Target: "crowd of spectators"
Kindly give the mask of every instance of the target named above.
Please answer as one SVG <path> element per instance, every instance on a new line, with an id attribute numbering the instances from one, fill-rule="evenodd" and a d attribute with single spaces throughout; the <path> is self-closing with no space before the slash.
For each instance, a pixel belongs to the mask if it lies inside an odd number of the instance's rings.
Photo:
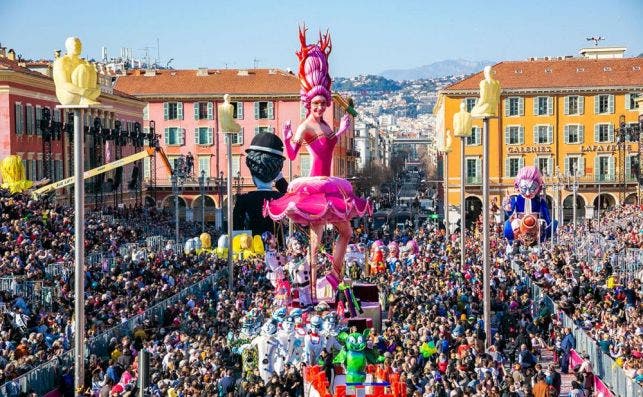
<path id="1" fill-rule="evenodd" d="M 617 359 L 630 376 L 641 372 L 641 285 L 636 276 L 624 284 L 616 270 L 614 255 L 624 247 L 641 248 L 641 213 L 627 206 L 604 214 L 600 224 L 579 224 L 575 235 L 587 237 L 590 228 L 616 243 L 603 252 L 603 260 L 591 263 L 574 249 L 574 230 L 561 228 L 559 246 L 544 245 L 532 250 L 505 250 L 506 242 L 492 237 L 491 305 L 493 313 L 493 348 L 484 350 L 485 333 L 482 318 L 482 271 L 480 226 L 479 222 L 466 240 L 466 262 L 461 267 L 457 234 L 447 241 L 442 230 L 427 225 L 410 236 L 399 230 L 384 239 L 416 239 L 420 248 L 412 262 L 366 280 L 378 285 L 387 314 L 381 332 L 371 332 L 368 345 L 376 347 L 385 358 L 381 374 L 399 373 L 411 396 L 500 396 L 557 395 L 562 385 L 556 361 L 543 367 L 540 358 L 543 349 L 562 345 L 566 333 L 556 333 L 556 316 L 539 302 L 532 302 L 527 283 L 512 270 L 511 261 L 518 260 L 565 312 L 595 337 L 600 347 Z M 227 290 L 225 276 L 203 297 L 192 296 L 167 308 L 161 319 L 149 318 L 129 336 L 110 342 L 109 357 L 90 356 L 87 369 L 87 395 L 105 396 L 132 396 L 138 376 L 138 356 L 144 347 L 150 354 L 150 393 L 155 396 L 303 396 L 302 368 L 290 367 L 265 384 L 257 374 L 241 376 L 241 359 L 235 347 L 245 312 L 253 308 L 266 319 L 274 312 L 274 294 L 260 259 L 236 263 L 235 291 Z M 121 244 L 141 240 L 141 229 L 130 225 L 170 223 L 165 214 L 140 210 L 119 215 L 129 221 L 112 223 L 100 218 L 88 218 L 86 249 L 110 253 L 116 260 L 114 266 L 90 265 L 86 272 L 87 324 L 89 337 L 146 310 L 150 305 L 215 272 L 221 272 L 224 264 L 211 254 L 183 255 L 168 249 L 149 253 L 141 263 L 118 254 Z M 4 273 L 37 279 L 44 278 L 47 263 L 72 260 L 73 215 L 65 208 L 51 208 L 22 196 L 1 197 L 2 222 L 0 240 Z M 61 289 L 61 298 L 50 311 L 29 306 L 22 297 L 5 294 L 2 300 L 8 310 L 28 317 L 22 329 L 7 314 L 2 325 L 0 359 L 1 381 L 9 380 L 46 359 L 61 354 L 71 343 L 73 295 L 67 278 L 52 279 Z M 61 392 L 72 393 L 72 368 L 62 369 Z M 431 341 L 436 347 L 436 353 L 427 356 L 421 347 Z M 361 231 L 354 236 L 372 241 L 376 237 Z"/>

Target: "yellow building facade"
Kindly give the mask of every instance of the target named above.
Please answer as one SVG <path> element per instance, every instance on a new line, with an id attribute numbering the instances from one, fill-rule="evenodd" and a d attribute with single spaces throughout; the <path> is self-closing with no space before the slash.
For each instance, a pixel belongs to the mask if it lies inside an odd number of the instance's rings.
<path id="1" fill-rule="evenodd" d="M 489 135 L 490 202 L 499 204 L 506 195 L 515 194 L 514 181 L 519 168 L 529 165 L 536 165 L 545 177 L 547 198 L 557 219 L 570 220 L 573 212 L 573 191 L 576 186 L 576 219 L 594 217 L 599 207 L 605 209 L 624 203 L 640 203 L 640 186 L 637 178 L 640 161 L 639 106 L 637 100 L 643 97 L 643 58 L 592 59 L 576 58 L 563 58 L 517 62 L 502 62 L 493 66 L 494 78 L 500 82 L 502 89 L 497 118 L 491 119 Z M 448 201 L 453 213 L 460 204 L 460 188 L 461 146 L 464 140 L 465 195 L 467 218 L 475 219 L 480 214 L 482 198 L 482 120 L 474 120 L 471 137 L 466 139 L 454 138 L 451 152 L 446 157 L 448 164 Z M 465 101 L 468 111 L 472 108 L 478 95 L 478 84 L 483 77 L 481 72 L 441 90 L 434 112 L 437 122 L 438 142 L 448 130 L 453 131 L 453 115 L 459 111 L 460 102 Z"/>

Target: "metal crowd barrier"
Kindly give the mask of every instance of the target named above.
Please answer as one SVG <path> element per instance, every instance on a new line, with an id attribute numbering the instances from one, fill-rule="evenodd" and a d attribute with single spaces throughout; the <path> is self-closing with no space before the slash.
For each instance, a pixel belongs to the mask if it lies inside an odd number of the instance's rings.
<path id="1" fill-rule="evenodd" d="M 583 329 L 575 324 L 572 319 L 561 310 L 560 311 L 555 303 L 548 295 L 544 294 L 539 286 L 532 282 L 531 278 L 520 266 L 516 261 L 512 261 L 512 268 L 520 278 L 526 281 L 530 288 L 534 302 L 544 299 L 555 307 L 563 326 L 571 328 L 576 341 L 576 352 L 586 352 L 589 356 L 594 368 L 594 374 L 599 377 L 616 396 L 621 396 L 625 397 L 634 396 L 639 397 L 643 396 L 643 388 L 626 375 L 623 369 L 617 365 L 611 357 L 600 350 L 595 340 L 590 337 Z"/>
<path id="2" fill-rule="evenodd" d="M 186 288 L 174 295 L 156 304 L 140 315 L 131 318 L 127 321 L 112 328 L 90 339 L 87 344 L 86 355 L 95 354 L 101 358 L 109 355 L 109 343 L 112 338 L 120 338 L 127 335 L 131 335 L 133 331 L 147 319 L 157 317 L 162 323 L 166 307 L 184 301 L 189 295 L 194 295 L 201 299 L 207 291 L 213 291 L 214 287 L 225 271 L 225 270 L 213 274 Z M 52 359 L 15 379 L 0 386 L 0 396 L 15 397 L 30 390 L 35 391 L 38 395 L 42 395 L 54 389 L 58 385 L 64 368 L 70 369 L 74 366 L 74 349 L 70 349 L 60 357 Z"/>

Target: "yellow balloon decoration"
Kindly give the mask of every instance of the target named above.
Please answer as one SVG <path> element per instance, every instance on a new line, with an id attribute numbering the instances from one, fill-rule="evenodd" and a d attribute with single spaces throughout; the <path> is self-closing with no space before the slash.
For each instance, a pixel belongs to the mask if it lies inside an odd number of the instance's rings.
<path id="1" fill-rule="evenodd" d="M 12 193 L 19 193 L 32 187 L 33 186 L 33 182 L 26 179 L 25 172 L 22 162 L 21 157 L 16 155 L 10 155 L 2 160 L 0 164 L 0 172 L 2 175 L 2 188 L 9 190 Z"/>

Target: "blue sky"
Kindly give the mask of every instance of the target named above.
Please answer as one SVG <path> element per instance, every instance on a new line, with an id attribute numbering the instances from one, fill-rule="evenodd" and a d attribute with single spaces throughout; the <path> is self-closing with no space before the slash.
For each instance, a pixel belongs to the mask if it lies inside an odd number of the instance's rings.
<path id="1" fill-rule="evenodd" d="M 155 57 L 158 37 L 162 64 L 173 58 L 171 65 L 176 68 L 222 67 L 241 68 L 252 67 L 256 58 L 260 67 L 298 68 L 295 53 L 299 46 L 296 26 L 304 20 L 309 27 L 309 39 L 315 38 L 319 29 L 330 29 L 334 45 L 331 61 L 331 76 L 348 76 L 377 73 L 387 69 L 411 68 L 446 59 L 491 60 L 519 60 L 534 56 L 577 55 L 580 48 L 590 45 L 584 38 L 601 35 L 607 39 L 600 45 L 622 45 L 628 48 L 627 56 L 635 56 L 643 52 L 643 0 L 502 1 L 490 0 L 483 1 L 347 0 L 307 1 L 203 0 L 120 0 L 102 1 L 0 0 L 0 42 L 27 58 L 51 58 L 54 49 L 63 49 L 66 36 L 78 35 L 84 43 L 83 56 L 99 59 L 101 46 L 107 46 L 109 55 L 119 55 L 121 47 L 132 48 L 135 57 L 145 57 L 144 47 L 149 47 L 150 56 Z"/>

